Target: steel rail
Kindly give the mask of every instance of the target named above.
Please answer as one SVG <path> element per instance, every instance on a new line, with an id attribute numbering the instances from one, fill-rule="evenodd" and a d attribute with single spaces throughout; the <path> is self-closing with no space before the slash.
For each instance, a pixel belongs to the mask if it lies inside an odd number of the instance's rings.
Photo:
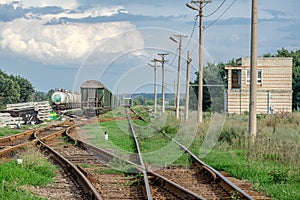
<path id="1" fill-rule="evenodd" d="M 249 200 L 254 200 L 251 196 L 244 191 L 224 176 L 218 171 L 213 168 L 204 162 L 202 161 L 188 149 L 176 140 L 166 133 L 164 132 L 162 132 L 163 134 L 174 142 L 178 145 L 185 151 L 193 157 L 196 161 L 202 165 L 204 169 L 208 171 L 212 176 L 217 176 L 213 178 L 216 179 L 218 176 L 222 182 L 220 183 L 226 190 L 237 191 L 241 197 L 245 198 Z"/>
<path id="2" fill-rule="evenodd" d="M 45 137 L 46 138 L 38 138 L 37 135 L 40 131 L 36 131 L 34 134 L 35 138 L 37 138 L 37 144 L 41 150 L 45 150 L 52 154 L 54 160 L 60 164 L 66 172 L 68 172 L 75 176 L 77 182 L 84 188 L 84 190 L 87 194 L 93 200 L 102 200 L 102 197 L 90 182 L 86 176 L 75 166 L 52 148 L 45 143 L 44 140 L 47 140 L 55 135 L 56 136 L 60 135 L 66 132 L 67 129 L 62 130 L 64 131 L 61 130 L 56 133 L 50 135 Z"/>
<path id="3" fill-rule="evenodd" d="M 213 168 L 201 160 L 195 155 L 187 148 L 181 144 L 176 140 L 166 133 L 164 132 L 162 132 L 163 134 L 174 142 L 178 145 L 185 151 L 191 155 L 202 167 L 205 170 L 211 174 L 216 181 L 217 177 L 222 181 L 220 184 L 225 189 L 228 191 L 229 190 L 237 191 L 239 194 L 241 196 L 247 199 L 252 200 L 254 199 L 248 194 L 228 179 L 218 171 Z M 141 120 L 146 121 L 140 116 L 139 116 L 137 112 L 131 109 L 136 115 L 138 115 Z"/>
<path id="4" fill-rule="evenodd" d="M 70 141 L 74 142 L 78 146 L 82 147 L 86 149 L 97 158 L 103 158 L 108 162 L 114 160 L 123 161 L 128 164 L 134 167 L 135 170 L 138 170 L 135 172 L 140 172 L 142 173 L 146 170 L 142 166 L 132 162 L 128 160 L 125 160 L 103 149 L 102 149 L 78 139 L 74 139 L 69 133 L 70 130 L 76 127 L 75 125 L 70 127 L 69 127 L 66 132 L 66 136 L 68 136 Z M 176 192 L 179 196 L 191 197 L 187 199 L 204 199 L 198 195 L 194 193 L 166 178 L 153 172 L 147 170 L 147 174 L 143 176 L 149 176 L 153 177 L 153 176 L 157 179 L 159 179 L 159 181 L 165 183 L 162 185 L 166 186 Z"/>
<path id="5" fill-rule="evenodd" d="M 30 131 L 26 131 L 22 133 L 12 135 L 8 136 L 7 136 L 0 138 L 0 144 L 7 142 L 10 142 L 17 139 L 21 139 L 26 137 L 29 136 L 29 137 L 36 131 L 34 130 L 28 130 Z"/>
<path id="6" fill-rule="evenodd" d="M 141 153 L 137 139 L 134 129 L 129 116 L 128 112 L 126 112 L 128 117 L 129 125 L 130 123 L 130 128 L 132 133 L 137 147 L 140 160 L 142 167 L 145 168 L 146 173 L 147 171 L 147 176 L 151 176 L 156 178 L 154 179 L 160 179 L 160 183 L 162 181 L 164 182 L 163 187 L 171 189 L 172 191 L 176 191 L 176 192 L 179 196 L 180 197 L 184 199 L 194 199 L 203 200 L 205 199 L 201 196 L 189 190 L 162 176 L 152 171 L 147 170 L 142 159 Z M 140 116 L 139 115 L 139 119 L 142 119 L 144 122 L 145 120 Z M 134 111 L 134 112 L 136 115 L 138 114 Z M 149 192 L 151 192 L 150 189 L 149 187 Z"/>
<path id="7" fill-rule="evenodd" d="M 128 120 L 131 132 L 133 136 L 136 146 L 139 158 L 140 163 L 143 169 L 144 183 L 145 183 L 146 191 L 147 196 L 148 200 L 152 200 L 152 196 L 149 182 L 147 174 L 147 171 L 143 161 L 140 149 L 139 144 L 137 140 L 137 138 L 134 130 L 133 127 L 130 117 L 129 112 L 128 114 L 128 109 L 125 109 Z"/>
<path id="8" fill-rule="evenodd" d="M 149 175 L 164 181 L 163 187 L 171 189 L 172 191 L 176 190 L 178 195 L 179 194 L 182 199 L 189 199 L 206 200 L 203 197 L 193 192 L 192 192 L 178 184 L 171 181 L 163 176 L 160 175 L 152 171 L 148 171 L 148 175 Z"/>
<path id="9" fill-rule="evenodd" d="M 4 149 L 0 150 L 0 158 L 8 157 L 12 157 L 11 154 L 12 156 L 13 152 L 16 152 L 22 149 L 24 149 L 28 146 L 36 142 L 34 141 L 33 141 L 29 143 L 28 142 L 16 145 L 16 146 L 9 147 Z"/>
<path id="10" fill-rule="evenodd" d="M 27 146 L 31 145 L 32 144 L 36 144 L 37 140 L 37 139 L 34 138 L 34 133 L 37 131 L 41 131 L 58 126 L 62 126 L 66 125 L 66 122 L 63 122 L 63 123 L 51 125 L 34 130 L 26 131 L 22 133 L 14 135 L 8 136 L 1 138 L 0 139 L 0 143 L 3 142 L 3 143 L 6 142 L 12 141 L 17 139 L 21 139 L 27 137 L 32 139 L 33 140 L 26 141 L 20 144 L 15 145 L 11 146 L 7 146 L 6 148 L 0 150 L 0 158 L 9 157 L 15 152 L 21 149 L 23 149 Z"/>

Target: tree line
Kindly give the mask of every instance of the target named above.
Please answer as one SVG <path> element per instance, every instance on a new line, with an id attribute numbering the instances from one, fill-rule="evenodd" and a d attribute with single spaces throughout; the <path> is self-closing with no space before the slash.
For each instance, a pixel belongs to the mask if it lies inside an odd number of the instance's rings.
<path id="1" fill-rule="evenodd" d="M 226 72 L 224 67 L 227 65 L 236 66 L 237 64 L 237 59 L 232 59 L 226 63 L 210 64 L 203 68 L 204 72 L 203 77 L 204 77 L 203 92 L 203 107 L 204 111 L 220 111 L 224 109 L 224 91 L 227 87 Z M 292 99 L 292 109 L 295 110 L 300 106 L 300 50 L 290 51 L 284 48 L 282 48 L 274 54 L 267 53 L 262 55 L 265 57 L 293 57 L 292 72 L 292 88 L 293 92 Z M 198 89 L 199 77 L 198 72 L 196 72 L 196 78 L 192 83 L 191 81 L 192 89 L 190 95 L 190 108 L 197 110 L 197 105 Z M 218 87 L 218 85 L 223 85 L 223 87 Z M 212 87 L 216 84 L 217 86 Z"/>
<path id="2" fill-rule="evenodd" d="M 9 75 L 0 69 L 0 108 L 3 108 L 6 104 L 15 103 L 50 100 L 51 95 L 55 90 L 51 90 L 47 93 L 36 91 L 30 81 L 20 76 Z M 232 59 L 226 63 L 208 64 L 204 69 L 203 105 L 204 111 L 219 111 L 224 109 L 224 91 L 226 88 L 226 77 L 225 66 L 230 65 L 234 66 L 237 65 L 236 59 Z M 290 51 L 284 48 L 282 48 L 274 54 L 267 53 L 262 55 L 265 57 L 293 57 L 292 75 L 292 86 L 293 93 L 292 106 L 295 111 L 300 105 L 300 50 Z M 191 82 L 190 99 L 190 108 L 196 110 L 197 108 L 198 85 L 199 79 L 198 72 L 196 72 L 196 79 Z M 180 105 L 184 105 L 183 100 Z"/>
<path id="3" fill-rule="evenodd" d="M 6 73 L 0 69 L 0 108 L 5 108 L 6 103 L 7 104 L 18 103 L 34 101 L 40 101 L 49 100 L 49 95 L 46 93 L 39 91 L 35 91 L 34 87 L 30 81 L 25 78 L 18 75 L 17 76 L 11 75 L 10 75 Z"/>

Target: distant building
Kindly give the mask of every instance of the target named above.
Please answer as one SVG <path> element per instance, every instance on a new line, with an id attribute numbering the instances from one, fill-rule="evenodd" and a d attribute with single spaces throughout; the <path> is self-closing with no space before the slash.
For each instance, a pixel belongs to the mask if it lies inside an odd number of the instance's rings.
<path id="1" fill-rule="evenodd" d="M 268 114 L 280 112 L 292 112 L 292 58 L 282 58 L 269 57 L 265 58 L 257 58 L 257 113 L 268 113 Z M 242 58 L 238 60 L 238 66 L 225 66 L 227 81 L 227 88 L 225 96 L 225 108 L 228 113 L 236 113 L 238 114 L 249 111 L 250 80 L 250 58 Z"/>

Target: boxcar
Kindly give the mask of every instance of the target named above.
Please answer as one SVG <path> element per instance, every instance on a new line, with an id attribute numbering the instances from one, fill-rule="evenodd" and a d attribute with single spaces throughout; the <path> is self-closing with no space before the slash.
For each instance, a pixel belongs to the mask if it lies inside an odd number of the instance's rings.
<path id="1" fill-rule="evenodd" d="M 81 109 L 82 109 L 84 113 L 94 114 L 99 115 L 99 114 L 111 109 L 113 104 L 112 103 L 113 99 L 111 98 L 113 97 L 111 92 L 100 82 L 95 80 L 91 80 L 84 82 L 81 86 Z"/>
<path id="2" fill-rule="evenodd" d="M 125 107 L 129 107 L 130 108 L 132 106 L 133 102 L 132 103 L 132 98 L 124 98 L 123 97 L 121 106 Z"/>

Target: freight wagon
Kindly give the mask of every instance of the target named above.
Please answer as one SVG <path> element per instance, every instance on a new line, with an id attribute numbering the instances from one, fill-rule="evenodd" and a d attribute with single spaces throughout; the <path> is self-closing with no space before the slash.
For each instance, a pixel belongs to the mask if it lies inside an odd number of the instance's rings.
<path id="1" fill-rule="evenodd" d="M 96 80 L 88 80 L 82 84 L 80 88 L 81 92 L 81 108 L 85 114 L 93 114 L 98 115 L 112 109 L 113 107 L 117 106 L 117 104 L 118 98 L 112 95 L 112 92 L 107 89 L 102 83 Z"/>

